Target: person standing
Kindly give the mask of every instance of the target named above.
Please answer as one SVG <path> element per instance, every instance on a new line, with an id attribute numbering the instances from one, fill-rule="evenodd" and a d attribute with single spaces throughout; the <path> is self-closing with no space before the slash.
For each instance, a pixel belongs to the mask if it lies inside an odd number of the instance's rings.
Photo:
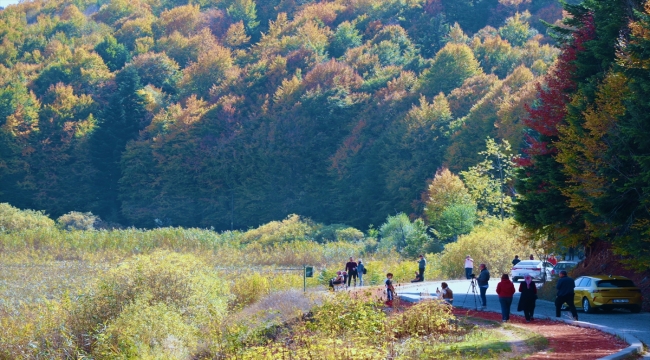
<path id="1" fill-rule="evenodd" d="M 424 254 L 420 254 L 419 257 L 418 263 L 419 273 L 419 281 L 424 281 L 424 274 L 426 266 L 426 260 L 423 255 Z"/>
<path id="2" fill-rule="evenodd" d="M 471 279 L 471 275 L 473 271 L 473 266 L 474 260 L 469 256 L 471 255 L 467 255 L 465 259 L 464 265 L 466 277 L 466 279 Z"/>
<path id="3" fill-rule="evenodd" d="M 514 293 L 515 293 L 515 289 L 513 283 L 509 280 L 509 276 L 506 274 L 502 274 L 501 280 L 497 286 L 496 291 L 499 298 L 501 309 L 502 317 L 502 321 L 505 322 L 509 321 L 510 311 Z"/>
<path id="4" fill-rule="evenodd" d="M 520 260 L 518 255 L 515 255 L 514 259 L 512 261 L 512 265 L 514 266 L 518 264 L 521 260 Z"/>
<path id="5" fill-rule="evenodd" d="M 479 286 L 481 302 L 484 309 L 486 306 L 486 292 L 489 286 L 488 282 L 490 278 L 490 275 L 484 263 L 479 265 L 480 273 L 477 279 L 478 286 Z"/>
<path id="6" fill-rule="evenodd" d="M 346 270 L 348 274 L 347 283 L 348 288 L 350 286 L 352 278 L 354 278 L 354 285 L 356 288 L 357 276 L 358 275 L 357 268 L 358 264 L 354 261 L 353 257 L 350 257 L 348 263 L 347 261 L 345 270 Z"/>
<path id="7" fill-rule="evenodd" d="M 549 258 L 548 257 L 548 262 L 552 264 L 553 266 L 557 265 L 557 261 L 558 262 L 555 256 L 553 255 L 555 254 L 551 254 Z"/>
<path id="8" fill-rule="evenodd" d="M 387 273 L 385 283 L 387 297 L 387 301 L 385 303 L 386 306 L 392 308 L 393 306 L 393 301 L 395 293 L 394 287 L 392 282 L 393 274 L 391 273 Z"/>
<path id="9" fill-rule="evenodd" d="M 363 280 L 363 276 L 365 273 L 365 266 L 362 261 L 361 259 L 358 260 L 357 271 L 357 276 L 359 280 L 360 286 L 362 286 L 364 285 Z"/>
<path id="10" fill-rule="evenodd" d="M 560 317 L 562 305 L 566 303 L 570 310 L 573 317 L 573 320 L 577 321 L 578 319 L 577 311 L 574 304 L 574 295 L 575 283 L 572 278 L 567 276 L 567 272 L 564 270 L 560 271 L 558 282 L 556 286 L 557 292 L 557 296 L 555 302 L 556 313 L 556 317 Z"/>
<path id="11" fill-rule="evenodd" d="M 530 260 L 534 260 L 534 258 L 533 254 L 530 254 L 529 259 Z"/>
<path id="12" fill-rule="evenodd" d="M 527 323 L 533 320 L 534 312 L 536 304 L 537 296 L 537 289 L 536 285 L 532 281 L 531 275 L 525 275 L 524 282 L 520 283 L 519 290 L 521 294 L 518 305 L 517 311 L 523 311 Z"/>

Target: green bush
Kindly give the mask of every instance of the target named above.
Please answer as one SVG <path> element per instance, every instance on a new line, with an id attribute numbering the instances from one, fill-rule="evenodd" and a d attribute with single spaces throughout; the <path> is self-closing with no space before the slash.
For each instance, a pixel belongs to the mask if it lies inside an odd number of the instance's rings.
<path id="1" fill-rule="evenodd" d="M 45 215 L 43 211 L 25 210 L 21 210 L 6 203 L 0 203 L 0 231 L 4 230 L 5 231 L 12 232 L 29 229 L 44 228 L 52 227 L 55 225 L 54 221 Z"/>
<path id="2" fill-rule="evenodd" d="M 58 225 L 62 228 L 66 230 L 94 230 L 94 224 L 101 219 L 89 212 L 84 213 L 73 211 L 59 217 L 57 220 Z"/>
<path id="3" fill-rule="evenodd" d="M 141 298 L 125 308 L 116 319 L 110 322 L 103 333 L 98 336 L 97 346 L 94 353 L 97 359 L 189 359 L 197 348 L 199 336 L 199 328 L 187 323 L 188 319 L 181 314 L 182 311 L 164 303 L 149 304 L 148 299 Z"/>
<path id="4" fill-rule="evenodd" d="M 310 221 L 302 218 L 298 215 L 292 214 L 282 221 L 272 221 L 257 228 L 250 230 L 243 234 L 241 242 L 245 244 L 254 242 L 263 245 L 270 245 L 280 243 L 307 239 L 314 232 L 314 224 Z"/>
<path id="5" fill-rule="evenodd" d="M 242 308 L 256 302 L 261 298 L 269 294 L 271 289 L 270 279 L 256 272 L 254 273 L 250 273 L 238 276 L 229 289 L 234 296 L 231 303 L 231 308 Z"/>
<path id="6" fill-rule="evenodd" d="M 91 293 L 80 301 L 79 307 L 74 311 L 71 323 L 79 340 L 93 338 L 94 332 L 109 324 L 114 320 L 123 317 L 123 310 L 135 303 L 145 303 L 159 310 L 155 305 L 162 304 L 178 311 L 185 321 L 199 327 L 206 326 L 213 322 L 219 322 L 226 314 L 229 292 L 228 285 L 217 277 L 215 273 L 208 270 L 209 266 L 190 254 L 178 254 L 167 251 L 158 251 L 148 255 L 137 256 L 128 260 L 101 277 Z"/>
<path id="7" fill-rule="evenodd" d="M 424 336 L 435 334 L 442 334 L 447 333 L 453 330 L 453 326 L 451 320 L 455 318 L 451 312 L 451 307 L 444 303 L 439 301 L 427 301 L 416 304 L 406 312 L 399 313 L 390 318 L 389 326 L 393 334 L 397 339 L 402 338 Z"/>
<path id="8" fill-rule="evenodd" d="M 307 326 L 310 330 L 319 332 L 326 336 L 339 337 L 346 333 L 374 334 L 384 331 L 384 322 L 386 315 L 382 310 L 383 305 L 374 300 L 369 300 L 351 297 L 348 292 L 339 292 L 334 294 L 321 305 L 316 307 L 312 310 L 313 316 L 313 322 L 308 323 Z"/>

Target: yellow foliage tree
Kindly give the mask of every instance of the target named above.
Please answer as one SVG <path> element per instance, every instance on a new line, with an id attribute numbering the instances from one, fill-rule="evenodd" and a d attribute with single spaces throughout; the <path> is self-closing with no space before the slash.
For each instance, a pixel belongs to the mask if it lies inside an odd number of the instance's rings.
<path id="1" fill-rule="evenodd" d="M 436 260 L 432 262 L 438 266 L 441 276 L 446 279 L 464 278 L 464 259 L 469 254 L 475 261 L 475 271 L 478 271 L 479 263 L 485 263 L 493 279 L 504 273 L 509 273 L 511 266 L 511 261 L 514 255 L 529 254 L 534 253 L 532 249 L 522 241 L 524 237 L 524 232 L 511 218 L 504 221 L 495 219 L 487 219 L 484 223 L 478 226 L 468 235 L 460 236 L 457 242 L 447 244 Z"/>

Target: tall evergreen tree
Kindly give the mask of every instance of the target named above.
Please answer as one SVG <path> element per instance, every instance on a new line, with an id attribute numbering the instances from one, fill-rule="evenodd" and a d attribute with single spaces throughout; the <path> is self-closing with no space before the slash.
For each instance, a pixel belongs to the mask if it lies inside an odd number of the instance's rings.
<path id="1" fill-rule="evenodd" d="M 102 113 L 98 127 L 91 136 L 91 155 L 98 174 L 95 181 L 95 185 L 98 190 L 95 207 L 95 212 L 103 218 L 109 220 L 120 221 L 120 202 L 118 198 L 118 182 L 121 176 L 120 163 L 122 155 L 126 147 L 127 142 L 136 138 L 140 129 L 145 127 L 145 107 L 142 97 L 136 92 L 141 88 L 140 79 L 135 68 L 128 67 L 117 74 L 115 80 L 115 93 L 111 96 L 109 104 Z"/>

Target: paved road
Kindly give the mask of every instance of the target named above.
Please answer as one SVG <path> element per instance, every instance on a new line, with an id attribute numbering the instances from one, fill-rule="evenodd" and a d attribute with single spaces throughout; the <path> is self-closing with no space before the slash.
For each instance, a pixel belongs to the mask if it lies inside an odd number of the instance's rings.
<path id="1" fill-rule="evenodd" d="M 650 313 L 645 312 L 633 314 L 625 310 L 616 310 L 606 313 L 597 312 L 593 314 L 586 314 L 578 309 L 578 316 L 581 321 L 607 326 L 617 329 L 625 334 L 630 333 L 647 345 L 650 345 Z M 474 307 L 474 297 L 470 289 L 470 282 L 465 280 L 446 281 L 454 293 L 454 306 Z M 435 294 L 436 287 L 440 287 L 440 282 L 427 282 L 409 285 L 397 290 L 398 295 L 418 300 L 421 293 Z M 491 281 L 487 293 L 487 311 L 501 312 L 496 289 L 497 281 Z M 552 302 L 541 300 L 537 300 L 535 314 L 555 317 L 555 308 Z M 512 307 L 513 314 L 523 316 L 523 312 L 515 312 L 520 294 L 516 293 Z M 477 288 L 476 304 L 480 307 L 480 301 Z M 563 316 L 570 318 L 570 312 L 564 312 Z M 518 290 L 518 283 L 514 287 Z"/>

